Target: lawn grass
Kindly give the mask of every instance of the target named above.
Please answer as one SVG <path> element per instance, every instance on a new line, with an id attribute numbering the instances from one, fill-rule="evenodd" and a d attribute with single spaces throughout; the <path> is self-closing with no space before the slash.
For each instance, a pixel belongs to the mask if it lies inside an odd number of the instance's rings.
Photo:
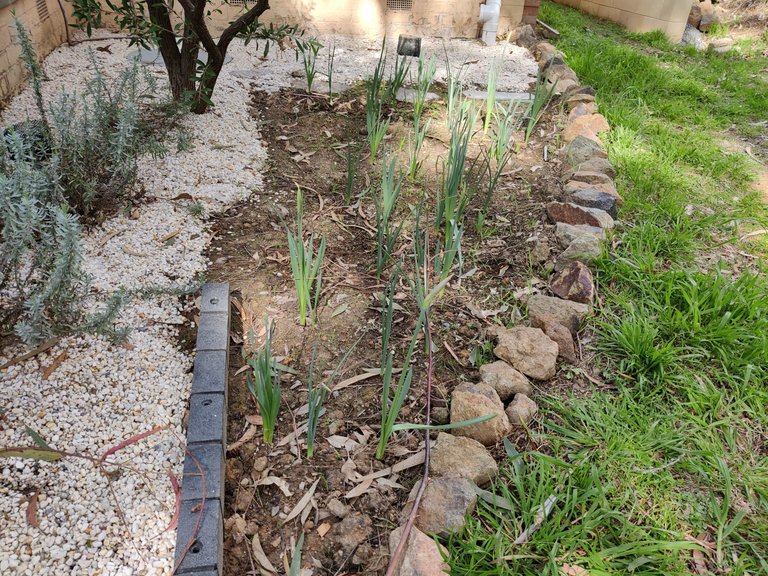
<path id="1" fill-rule="evenodd" d="M 759 56 L 764 40 L 741 44 L 742 52 L 726 55 L 698 53 L 671 45 L 661 33 L 636 35 L 554 3 L 543 2 L 539 17 L 562 32 L 557 45 L 584 84 L 595 86 L 600 110 L 613 126 L 606 145 L 619 174 L 618 185 L 626 201 L 611 250 L 596 264 L 602 302 L 594 326 L 600 374 L 606 386 L 583 398 L 550 395 L 542 398 L 542 452 L 509 457 L 493 490 L 509 503 L 505 508 L 482 502 L 464 531 L 448 540 L 451 574 L 481 575 L 640 574 L 646 575 L 731 574 L 768 574 L 768 282 L 760 264 L 748 271 L 732 262 L 700 259 L 736 238 L 749 223 L 766 227 L 766 207 L 751 187 L 754 163 L 746 154 L 730 152 L 724 141 L 753 136 L 768 114 L 768 60 Z M 514 543 L 525 529 L 538 521 L 542 524 L 526 543 Z M 545 519 L 541 509 L 555 498 Z M 768 157 L 768 151 L 757 149 L 756 156 Z M 760 245 L 751 246 L 760 257 Z"/>

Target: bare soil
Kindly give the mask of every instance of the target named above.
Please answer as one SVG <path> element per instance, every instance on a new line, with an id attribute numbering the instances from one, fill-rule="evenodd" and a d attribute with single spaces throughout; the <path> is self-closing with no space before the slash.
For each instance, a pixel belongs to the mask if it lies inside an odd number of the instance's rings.
<path id="1" fill-rule="evenodd" d="M 354 473 L 364 475 L 403 460 L 423 449 L 423 433 L 397 433 L 382 463 L 374 458 L 380 415 L 381 380 L 377 376 L 338 389 L 327 399 L 313 459 L 305 458 L 306 435 L 294 434 L 306 420 L 307 376 L 313 348 L 317 347 L 316 380 L 326 377 L 353 344 L 359 341 L 335 381 L 335 385 L 380 364 L 380 300 L 388 274 L 378 281 L 375 274 L 375 218 L 371 194 L 363 191 L 380 180 L 380 160 L 371 166 L 365 133 L 364 97 L 355 88 L 329 104 L 327 98 L 288 90 L 274 93 L 253 92 L 253 114 L 270 149 L 263 190 L 214 220 L 209 280 L 229 282 L 236 297 L 230 366 L 228 443 L 239 445 L 228 453 L 226 473 L 226 574 L 258 573 L 258 561 L 252 549 L 255 534 L 270 562 L 279 567 L 290 558 L 294 543 L 304 531 L 303 563 L 319 574 L 384 573 L 388 559 L 388 534 L 398 523 L 405 498 L 422 473 L 419 465 L 375 483 L 361 496 L 344 499 L 355 486 Z M 554 258 L 532 263 L 531 253 L 537 241 L 556 247 L 552 226 L 545 226 L 545 202 L 561 199 L 560 164 L 555 154 L 561 119 L 558 103 L 553 102 L 528 145 L 520 144 L 495 193 L 487 223 L 492 231 L 480 237 L 474 229 L 475 215 L 483 199 L 473 199 L 463 242 L 463 277 L 454 280 L 431 315 L 436 358 L 432 423 L 445 422 L 450 392 L 460 381 L 476 379 L 475 357 L 491 358 L 485 330 L 491 323 L 514 324 L 525 314 L 513 294 L 546 280 Z M 327 238 L 321 303 L 316 326 L 303 328 L 297 324 L 297 305 L 282 218 L 293 227 L 296 186 L 305 192 L 304 229 Z M 250 350 L 249 333 L 262 337 L 265 315 L 277 324 L 273 352 L 297 373 L 283 376 L 282 407 L 274 445 L 263 444 L 256 404 L 247 389 L 243 350 Z M 407 182 L 399 203 L 399 218 L 409 219 L 423 191 L 434 205 L 435 159 L 447 151 L 444 104 L 434 103 L 425 114 L 434 119 L 424 150 L 424 174 L 414 183 Z M 352 513 L 370 517 L 373 529 L 350 554 L 341 551 L 344 535 L 325 504 L 335 497 L 350 506 Z M 405 283 L 397 292 L 394 336 L 400 362 L 416 321 L 415 304 Z M 414 382 L 398 421 L 423 422 L 425 374 L 424 346 L 417 347 Z M 346 207 L 344 200 L 347 146 L 359 146 L 363 151 L 354 188 L 361 199 Z M 392 124 L 386 147 L 397 147 L 413 112 L 408 104 L 390 109 Z M 579 370 L 564 366 L 557 380 L 546 386 L 573 389 L 587 382 Z M 314 494 L 306 513 L 284 524 L 283 519 L 316 482 Z M 413 248 L 407 225 L 398 249 L 408 260 Z M 530 449 L 534 440 L 524 436 L 513 438 L 520 450 Z M 337 442 L 349 439 L 347 447 L 333 448 L 327 437 Z"/>

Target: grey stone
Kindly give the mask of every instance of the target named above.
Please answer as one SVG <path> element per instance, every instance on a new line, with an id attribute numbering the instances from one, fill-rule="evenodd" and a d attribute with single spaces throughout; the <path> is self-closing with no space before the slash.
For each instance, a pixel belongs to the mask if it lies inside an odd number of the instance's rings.
<path id="1" fill-rule="evenodd" d="M 200 325 L 198 329 L 196 347 L 196 351 L 217 350 L 226 350 L 228 346 L 229 334 L 229 312 L 224 313 L 204 313 L 200 315 Z"/>
<path id="2" fill-rule="evenodd" d="M 455 477 L 438 477 L 429 479 L 420 503 L 414 524 L 424 532 L 446 536 L 463 528 L 467 514 L 471 514 L 475 509 L 477 498 L 474 485 L 468 479 Z M 412 507 L 412 502 L 406 508 L 405 513 L 406 517 Z M 419 488 L 417 483 L 414 489 Z"/>
<path id="3" fill-rule="evenodd" d="M 580 169 L 571 176 L 570 180 L 587 183 L 588 184 L 607 184 L 613 186 L 613 182 L 612 178 L 601 172 L 591 171 Z"/>
<path id="4" fill-rule="evenodd" d="M 582 163 L 577 166 L 577 172 L 596 172 L 604 174 L 613 179 L 615 179 L 617 174 L 615 168 L 607 158 L 594 158 Z"/>
<path id="5" fill-rule="evenodd" d="M 192 394 L 205 393 L 226 393 L 227 389 L 228 375 L 228 359 L 226 350 L 214 350 L 198 352 L 195 357 L 191 392 Z"/>
<path id="6" fill-rule="evenodd" d="M 563 299 L 588 304 L 592 303 L 595 294 L 595 290 L 592 273 L 586 265 L 579 261 L 573 261 L 558 272 L 550 283 L 550 288 L 555 295 Z"/>
<path id="7" fill-rule="evenodd" d="M 608 158 L 607 154 L 600 144 L 590 139 L 583 136 L 577 136 L 564 148 L 564 155 L 566 159 L 571 166 L 577 166 L 582 163 L 595 158 Z"/>
<path id="8" fill-rule="evenodd" d="M 692 46 L 698 50 L 705 50 L 707 46 L 707 43 L 702 32 L 695 28 L 689 24 L 687 24 L 682 36 L 680 44 L 684 46 Z"/>
<path id="9" fill-rule="evenodd" d="M 348 515 L 350 511 L 349 507 L 336 498 L 330 499 L 326 505 L 327 510 L 332 514 L 338 518 L 344 518 Z"/>
<path id="10" fill-rule="evenodd" d="M 566 249 L 576 237 L 583 236 L 592 236 L 601 241 L 605 240 L 605 232 L 602 228 L 586 225 L 573 225 L 560 222 L 556 224 L 556 229 L 555 234 L 559 244 Z"/>
<path id="11" fill-rule="evenodd" d="M 595 236 L 577 236 L 566 249 L 558 257 L 555 263 L 555 270 L 559 272 L 568 266 L 571 262 L 576 261 L 586 264 L 592 263 L 600 256 L 601 252 L 600 242 Z"/>
<path id="12" fill-rule="evenodd" d="M 483 445 L 472 438 L 457 436 L 441 432 L 438 435 L 436 444 L 432 450 L 430 462 L 430 472 L 436 476 L 455 477 L 465 478 L 480 486 L 488 484 L 498 473 L 498 466 L 494 459 Z"/>
<path id="13" fill-rule="evenodd" d="M 395 574 L 395 576 L 445 576 L 450 569 L 443 559 L 443 555 L 447 555 L 447 551 L 419 529 L 413 526 L 409 533 L 408 541 L 399 570 Z M 390 533 L 389 541 L 390 555 L 394 554 L 402 537 L 403 527 L 398 527 Z"/>
<path id="14" fill-rule="evenodd" d="M 510 329 L 498 328 L 496 332 L 497 342 L 494 352 L 497 357 L 507 362 L 524 374 L 536 380 L 548 380 L 555 376 L 558 351 L 557 344 L 544 334 L 541 329 L 519 326 Z"/>
<path id="15" fill-rule="evenodd" d="M 502 402 L 506 402 L 512 398 L 516 393 L 522 393 L 530 396 L 533 392 L 531 385 L 526 376 L 505 362 L 499 360 L 492 363 L 486 364 L 480 367 L 481 381 L 491 386 L 498 394 Z"/>
<path id="16" fill-rule="evenodd" d="M 509 431 L 509 425 L 504 414 L 504 406 L 495 390 L 485 383 L 462 383 L 454 389 L 451 399 L 451 423 L 454 424 L 480 417 L 492 415 L 490 419 L 474 424 L 453 429 L 454 435 L 472 438 L 487 446 L 495 444 L 501 440 Z"/>
<path id="17" fill-rule="evenodd" d="M 332 531 L 331 540 L 342 553 L 344 558 L 352 553 L 353 550 L 368 540 L 372 533 L 373 529 L 373 524 L 370 516 L 357 513 L 356 514 L 347 516 L 340 522 L 333 527 Z"/>
<path id="18" fill-rule="evenodd" d="M 575 363 L 576 359 L 575 343 L 572 335 L 568 329 L 551 317 L 541 318 L 543 317 L 534 317 L 532 321 L 533 326 L 539 328 L 551 339 L 558 345 L 558 356 L 568 362 Z"/>
<path id="19" fill-rule="evenodd" d="M 524 394 L 518 394 L 506 409 L 506 413 L 512 426 L 528 426 L 531 421 L 538 411 L 538 407 L 536 403 Z"/>
<path id="20" fill-rule="evenodd" d="M 184 463 L 181 496 L 182 501 L 199 500 L 203 499 L 203 474 L 205 479 L 205 499 L 218 499 L 223 503 L 224 493 L 224 457 L 223 446 L 217 443 L 188 445 L 187 449 L 194 457 L 187 453 Z M 196 463 L 195 458 L 202 468 L 202 474 Z"/>
<path id="21" fill-rule="evenodd" d="M 407 88 L 399 88 L 396 94 L 396 99 L 401 102 L 414 103 L 418 94 L 418 91 L 414 89 L 405 87 Z M 438 95 L 432 92 L 427 92 L 425 96 L 426 103 L 428 102 L 439 99 Z"/>
<path id="22" fill-rule="evenodd" d="M 181 503 L 178 520 L 175 559 L 177 567 L 176 574 L 212 571 L 219 575 L 223 569 L 223 523 L 220 503 L 217 499 L 205 500 L 204 506 L 201 501 L 185 501 Z M 182 555 L 192 539 L 192 543 L 182 561 Z"/>
<path id="23" fill-rule="evenodd" d="M 200 313 L 215 312 L 229 313 L 230 308 L 229 295 L 229 285 L 226 283 L 207 283 L 202 287 Z"/>
<path id="24" fill-rule="evenodd" d="M 223 445 L 226 437 L 226 408 L 223 394 L 193 394 L 190 399 L 190 404 L 187 435 L 187 444 L 217 442 Z"/>
<path id="25" fill-rule="evenodd" d="M 617 216 L 617 200 L 615 196 L 606 192 L 592 188 L 584 188 L 572 194 L 569 198 L 572 202 L 581 206 L 600 209 L 608 213 L 614 220 Z"/>
<path id="26" fill-rule="evenodd" d="M 511 92 L 497 91 L 494 99 L 498 102 L 516 101 L 527 102 L 533 100 L 533 94 L 524 92 Z M 476 90 L 466 89 L 463 93 L 465 97 L 471 100 L 487 101 L 487 90 Z"/>
<path id="27" fill-rule="evenodd" d="M 543 295 L 532 295 L 527 301 L 528 315 L 532 323 L 536 323 L 538 319 L 550 316 L 557 322 L 569 329 L 572 334 L 576 334 L 582 321 L 591 311 L 591 307 L 588 305 Z"/>
<path id="28" fill-rule="evenodd" d="M 531 261 L 535 264 L 540 264 L 544 263 L 548 259 L 550 252 L 550 248 L 546 240 L 537 240 L 530 254 Z"/>

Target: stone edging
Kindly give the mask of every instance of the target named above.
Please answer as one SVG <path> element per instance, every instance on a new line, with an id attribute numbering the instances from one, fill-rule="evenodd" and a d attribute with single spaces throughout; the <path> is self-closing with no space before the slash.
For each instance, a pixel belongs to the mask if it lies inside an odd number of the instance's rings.
<path id="1" fill-rule="evenodd" d="M 175 556 L 176 574 L 195 576 L 223 576 L 223 514 L 225 482 L 224 470 L 226 445 L 227 402 L 230 308 L 229 284 L 210 283 L 203 286 L 192 383 L 187 431 L 187 453 L 184 464 Z M 203 481 L 197 463 L 201 466 L 204 474 L 205 494 L 203 494 Z M 196 530 L 196 535 L 190 547 L 190 541 Z M 204 496 L 203 510 L 199 509 Z M 189 548 L 181 561 L 182 555 Z"/>

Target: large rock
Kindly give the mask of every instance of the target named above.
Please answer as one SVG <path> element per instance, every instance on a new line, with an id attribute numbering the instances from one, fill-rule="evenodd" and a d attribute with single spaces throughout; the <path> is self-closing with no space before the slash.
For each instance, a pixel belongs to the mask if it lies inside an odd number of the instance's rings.
<path id="1" fill-rule="evenodd" d="M 509 42 L 515 43 L 525 48 L 529 48 L 535 45 L 537 41 L 536 35 L 531 25 L 526 24 L 518 27 L 511 31 L 509 37 Z"/>
<path id="2" fill-rule="evenodd" d="M 399 570 L 395 572 L 395 576 L 444 576 L 448 573 L 450 568 L 443 560 L 443 555 L 447 553 L 445 549 L 413 525 L 409 533 L 408 541 Z M 389 542 L 390 552 L 392 556 L 399 545 L 404 528 L 398 527 L 390 533 Z"/>
<path id="3" fill-rule="evenodd" d="M 701 14 L 702 16 L 698 26 L 699 30 L 706 33 L 710 29 L 712 25 L 719 22 L 719 16 L 711 0 L 705 0 L 700 3 Z"/>
<path id="4" fill-rule="evenodd" d="M 546 205 L 546 210 L 549 217 L 554 223 L 560 222 L 573 225 L 585 224 L 591 226 L 607 229 L 613 228 L 614 224 L 613 218 L 606 212 L 602 210 L 580 206 L 572 203 L 551 202 Z"/>
<path id="5" fill-rule="evenodd" d="M 596 158 L 600 158 L 607 159 L 608 157 L 606 152 L 600 144 L 591 139 L 580 136 L 576 136 L 564 149 L 564 155 L 566 160 L 571 166 L 575 166 Z"/>
<path id="6" fill-rule="evenodd" d="M 586 207 L 599 209 L 605 211 L 613 218 L 617 218 L 618 210 L 618 200 L 617 196 L 595 188 L 584 188 L 575 192 L 569 196 L 569 200 L 573 203 Z"/>
<path id="7" fill-rule="evenodd" d="M 600 228 L 583 224 L 579 225 L 573 225 L 560 222 L 556 224 L 555 236 L 560 246 L 564 248 L 568 247 L 576 237 L 583 236 L 592 236 L 601 241 L 605 240 L 606 235 L 604 230 Z"/>
<path id="8" fill-rule="evenodd" d="M 558 257 L 555 262 L 555 271 L 561 271 L 574 261 L 586 264 L 594 262 L 601 254 L 601 249 L 599 240 L 595 237 L 591 236 L 581 236 L 574 239 L 571 243 Z"/>
<path id="9" fill-rule="evenodd" d="M 527 303 L 528 314 L 529 318 L 534 325 L 543 318 L 550 317 L 570 330 L 572 334 L 576 334 L 584 318 L 589 314 L 591 309 L 589 305 L 584 304 L 543 295 L 533 295 L 528 298 Z"/>
<path id="10" fill-rule="evenodd" d="M 558 344 L 558 353 L 559 357 L 568 362 L 575 363 L 577 359 L 574 340 L 572 335 L 566 327 L 559 323 L 550 315 L 545 317 L 537 317 L 532 320 L 534 327 L 540 328 L 548 337 Z"/>
<path id="11" fill-rule="evenodd" d="M 454 389 L 451 399 L 451 423 L 455 424 L 464 421 L 488 415 L 495 416 L 488 420 L 478 423 L 453 429 L 454 435 L 472 438 L 487 446 L 496 444 L 509 433 L 509 424 L 504 412 L 504 407 L 496 391 L 487 384 L 481 383 L 476 384 L 462 383 Z"/>
<path id="12" fill-rule="evenodd" d="M 479 486 L 487 485 L 498 473 L 498 464 L 483 445 L 472 438 L 457 436 L 440 432 L 435 445 L 431 452 L 430 471 L 434 476 L 459 477 L 467 479 Z"/>
<path id="13" fill-rule="evenodd" d="M 689 13 L 687 23 L 694 28 L 698 28 L 702 18 L 702 11 L 699 0 L 691 0 L 691 9 Z"/>
<path id="14" fill-rule="evenodd" d="M 595 172 L 607 175 L 609 178 L 614 179 L 616 176 L 616 170 L 608 159 L 602 158 L 594 158 L 582 163 L 577 166 L 577 172 Z"/>
<path id="15" fill-rule="evenodd" d="M 553 378 L 556 373 L 556 363 L 558 352 L 557 344 L 545 335 L 540 329 L 519 326 L 509 329 L 497 329 L 496 334 L 498 343 L 494 350 L 496 356 L 509 363 L 515 368 L 524 374 L 536 380 L 547 380 Z"/>
<path id="16" fill-rule="evenodd" d="M 567 126 L 562 135 L 563 141 L 567 143 L 572 142 L 576 137 L 581 136 L 601 144 L 599 137 L 600 133 L 608 131 L 610 128 L 608 123 L 604 117 L 600 114 L 590 114 L 576 118 Z"/>
<path id="17" fill-rule="evenodd" d="M 563 299 L 587 304 L 591 304 L 594 298 L 595 292 L 594 284 L 592 274 L 590 270 L 586 265 L 579 261 L 572 261 L 559 272 L 555 276 L 550 284 L 550 288 L 555 295 Z"/>
<path id="18" fill-rule="evenodd" d="M 475 488 L 471 481 L 458 477 L 437 477 L 429 479 L 421 500 L 414 524 L 424 532 L 446 536 L 463 528 L 465 524 L 465 517 L 474 511 L 477 499 Z M 418 487 L 417 483 L 409 498 L 409 502 L 404 509 L 403 515 L 406 519 L 412 508 L 412 503 Z"/>
<path id="19" fill-rule="evenodd" d="M 528 397 L 522 394 L 518 394 L 506 409 L 506 413 L 513 427 L 527 427 L 538 411 L 538 407 L 536 403 Z"/>
<path id="20" fill-rule="evenodd" d="M 687 24 L 682 36 L 680 44 L 684 46 L 691 46 L 701 51 L 707 49 L 707 43 L 702 32 L 689 24 Z"/>
<path id="21" fill-rule="evenodd" d="M 570 111 L 568 115 L 568 121 L 571 121 L 581 116 L 597 113 L 597 105 L 592 102 L 583 102 L 573 107 Z"/>
<path id="22" fill-rule="evenodd" d="M 613 179 L 604 173 L 599 171 L 591 171 L 580 169 L 571 176 L 570 180 L 594 185 L 595 184 L 604 184 L 613 185 Z"/>
<path id="23" fill-rule="evenodd" d="M 533 391 L 530 383 L 526 376 L 502 360 L 480 366 L 481 381 L 489 385 L 496 390 L 502 402 L 508 402 L 516 393 L 522 393 L 531 396 Z"/>

